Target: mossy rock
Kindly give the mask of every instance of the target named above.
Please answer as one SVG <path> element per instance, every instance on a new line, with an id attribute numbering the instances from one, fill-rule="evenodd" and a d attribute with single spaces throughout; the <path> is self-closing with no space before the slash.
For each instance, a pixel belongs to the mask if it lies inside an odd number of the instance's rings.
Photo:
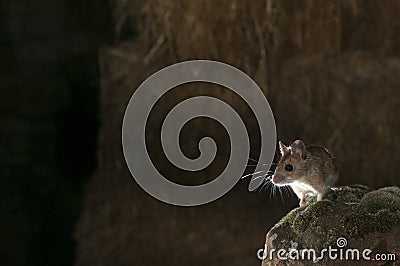
<path id="1" fill-rule="evenodd" d="M 318 255 L 325 247 L 340 248 L 337 244 L 338 239 L 345 238 L 348 244 L 342 249 L 349 248 L 363 250 L 367 248 L 377 252 L 395 253 L 399 260 L 400 250 L 400 189 L 396 187 L 388 187 L 372 191 L 368 187 L 361 185 L 352 185 L 330 189 L 325 195 L 322 201 L 317 202 L 315 198 L 308 198 L 306 208 L 296 208 L 289 213 L 268 232 L 266 240 L 267 256 L 262 265 L 337 265 L 337 261 L 329 260 L 328 256 L 316 261 L 308 260 L 279 260 L 276 255 L 270 258 L 268 251 L 283 249 L 287 250 L 293 247 L 294 242 L 297 250 L 314 248 Z M 349 261 L 343 261 L 347 265 L 360 265 L 361 260 L 356 263 Z"/>
<path id="2" fill-rule="evenodd" d="M 370 192 L 363 197 L 360 203 L 361 206 L 365 207 L 368 211 L 373 212 L 377 212 L 381 210 L 386 210 L 395 211 L 400 210 L 400 189 L 396 187 L 389 187 L 385 188 Z"/>

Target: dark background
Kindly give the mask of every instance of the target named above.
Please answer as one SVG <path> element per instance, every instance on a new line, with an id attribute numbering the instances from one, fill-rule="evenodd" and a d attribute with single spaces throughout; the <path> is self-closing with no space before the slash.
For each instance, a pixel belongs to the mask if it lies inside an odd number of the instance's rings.
<path id="1" fill-rule="evenodd" d="M 1 172 L 0 195 L 0 265 L 73 265 L 75 242 L 72 237 L 72 232 L 81 207 L 83 186 L 88 180 L 96 164 L 97 129 L 99 124 L 98 115 L 98 48 L 102 45 L 112 42 L 112 12 L 107 1 L 79 1 L 53 0 L 47 1 L 3 0 L 0 7 L 1 32 L 0 51 L 1 57 L 0 136 L 0 154 Z"/>
<path id="2" fill-rule="evenodd" d="M 339 185 L 361 183 L 374 188 L 398 184 L 400 137 L 400 121 L 397 114 L 400 107 L 400 26 L 398 1 L 210 1 L 121 0 L 109 1 L 20 1 L 2 0 L 1 5 L 1 53 L 0 155 L 1 171 L 0 198 L 0 265 L 259 265 L 255 252 L 263 246 L 265 234 L 283 215 L 296 206 L 296 198 L 286 195 L 270 198 L 270 188 L 260 194 L 247 192 L 247 181 L 242 181 L 224 197 L 210 204 L 194 208 L 175 207 L 157 201 L 141 190 L 129 174 L 121 152 L 121 125 L 124 109 L 135 88 L 152 73 L 167 65 L 189 59 L 214 59 L 234 65 L 255 79 L 268 98 L 276 119 L 278 138 L 288 143 L 299 137 L 307 143 L 327 146 L 337 156 L 340 166 Z M 219 126 L 201 119 L 182 132 L 184 140 L 182 149 L 190 155 L 196 155 L 196 139 L 204 135 L 214 136 L 219 144 L 223 146 L 224 135 Z M 233 105 L 248 123 L 251 135 L 257 137 L 256 123 L 239 101 L 219 87 L 213 87 L 213 95 Z M 154 125 L 175 99 L 187 98 L 205 87 L 195 85 L 172 93 L 153 118 Z M 163 159 L 160 147 L 153 146 L 151 152 L 160 169 L 178 179 L 185 180 L 186 176 L 178 176 Z M 217 161 L 196 182 L 203 182 L 216 175 L 226 160 L 223 147 Z M 256 158 L 260 148 L 255 139 L 250 156 Z"/>

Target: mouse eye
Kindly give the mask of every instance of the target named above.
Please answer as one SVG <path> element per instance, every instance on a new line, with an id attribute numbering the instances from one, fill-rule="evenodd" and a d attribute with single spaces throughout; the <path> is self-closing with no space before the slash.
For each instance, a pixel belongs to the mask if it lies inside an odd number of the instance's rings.
<path id="1" fill-rule="evenodd" d="M 285 166 L 285 170 L 289 172 L 293 171 L 293 165 L 290 164 L 286 164 Z"/>

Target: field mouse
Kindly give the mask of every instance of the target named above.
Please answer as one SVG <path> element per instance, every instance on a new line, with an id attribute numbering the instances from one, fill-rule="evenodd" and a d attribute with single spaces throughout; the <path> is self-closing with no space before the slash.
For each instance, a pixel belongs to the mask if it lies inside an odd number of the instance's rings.
<path id="1" fill-rule="evenodd" d="M 272 177 L 272 183 L 277 186 L 290 186 L 300 200 L 300 207 L 304 207 L 306 203 L 306 195 L 317 195 L 317 201 L 321 200 L 326 190 L 334 185 L 338 177 L 338 171 L 335 159 L 331 153 L 326 148 L 319 146 L 311 145 L 306 147 L 302 140 L 297 140 L 287 147 L 281 142 L 279 142 L 280 152 L 282 156 L 276 167 L 276 168 Z"/>

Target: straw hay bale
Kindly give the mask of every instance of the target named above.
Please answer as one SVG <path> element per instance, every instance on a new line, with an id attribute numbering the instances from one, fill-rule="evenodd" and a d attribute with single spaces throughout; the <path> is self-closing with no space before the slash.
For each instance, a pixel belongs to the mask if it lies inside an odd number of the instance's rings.
<path id="1" fill-rule="evenodd" d="M 165 66 L 188 59 L 214 59 L 234 65 L 255 79 L 267 96 L 275 115 L 279 138 L 287 142 L 300 137 L 308 143 L 325 145 L 332 149 L 340 162 L 341 184 L 360 183 L 374 187 L 395 184 L 399 169 L 400 138 L 398 134 L 400 126 L 397 115 L 400 105 L 400 62 L 398 58 L 400 43 L 400 23 L 397 19 L 400 9 L 398 1 L 229 1 L 115 0 L 115 28 L 117 45 L 100 50 L 101 96 L 101 127 L 99 139 L 98 170 L 87 188 L 84 209 L 75 234 L 78 243 L 77 254 L 77 265 L 247 265 L 258 264 L 255 251 L 262 246 L 264 232 L 295 204 L 295 198 L 283 205 L 275 199 L 270 203 L 267 195 L 261 197 L 247 193 L 247 184 L 241 183 L 223 198 L 211 204 L 193 209 L 184 209 L 161 204 L 142 191 L 134 182 L 127 169 L 122 155 L 120 130 L 125 106 L 136 87 L 151 74 Z M 249 111 L 223 89 L 216 87 L 213 95 L 233 104 L 246 117 Z M 124 28 L 131 26 L 138 34 L 132 40 L 122 42 Z M 177 99 L 190 96 L 203 85 L 194 85 L 181 94 L 173 95 Z M 200 121 L 191 128 L 192 132 L 200 131 L 208 121 Z M 210 134 L 218 135 L 218 126 L 206 124 Z M 223 161 L 221 157 L 213 171 L 217 172 Z M 249 128 L 254 129 L 257 125 L 249 118 Z M 254 146 L 253 154 L 257 154 L 257 139 Z M 164 112 L 169 107 L 168 102 L 160 111 Z M 165 165 L 165 171 L 176 172 Z"/>

